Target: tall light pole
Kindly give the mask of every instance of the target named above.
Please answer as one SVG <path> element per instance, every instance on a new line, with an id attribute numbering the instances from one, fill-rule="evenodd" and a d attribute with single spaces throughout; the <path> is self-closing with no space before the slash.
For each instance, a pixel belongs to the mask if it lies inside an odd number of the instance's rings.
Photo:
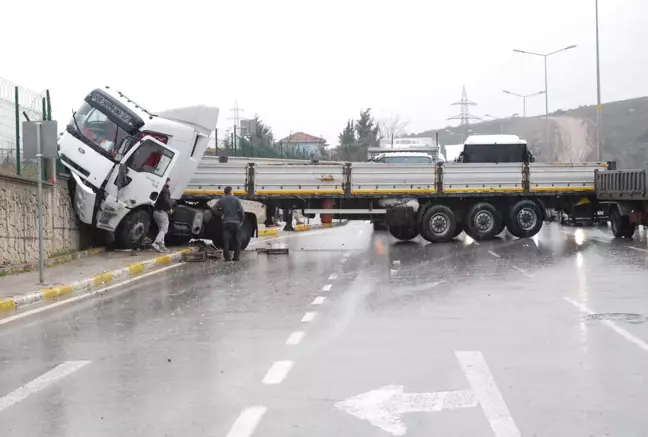
<path id="1" fill-rule="evenodd" d="M 503 92 L 510 95 L 516 96 L 522 98 L 523 102 L 523 117 L 527 118 L 526 117 L 526 100 L 527 98 L 539 95 L 546 94 L 546 91 L 541 91 L 536 93 L 524 95 L 518 94 L 510 91 L 504 90 Z"/>
<path id="2" fill-rule="evenodd" d="M 600 73 L 599 41 L 599 23 L 598 4 L 598 0 L 595 0 L 596 33 L 596 59 L 597 81 L 597 153 L 599 162 L 603 162 L 603 154 L 601 137 L 602 133 L 602 109 L 601 96 Z"/>
<path id="3" fill-rule="evenodd" d="M 548 82 L 547 65 L 547 58 L 552 55 L 571 49 L 576 48 L 576 45 L 571 45 L 564 48 L 545 54 L 526 51 L 515 49 L 512 51 L 519 53 L 543 57 L 544 59 L 545 87 L 545 144 L 548 149 L 550 147 L 549 140 L 550 142 L 549 129 L 549 122 L 548 118 L 549 114 Z"/>

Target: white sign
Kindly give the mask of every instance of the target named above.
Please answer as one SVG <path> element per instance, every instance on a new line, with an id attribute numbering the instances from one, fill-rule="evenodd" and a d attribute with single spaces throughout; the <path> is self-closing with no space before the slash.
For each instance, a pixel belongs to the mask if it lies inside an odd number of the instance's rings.
<path id="1" fill-rule="evenodd" d="M 471 386 L 471 389 L 454 391 L 423 393 L 405 393 L 402 386 L 390 385 L 355 396 L 335 404 L 336 407 L 393 435 L 399 436 L 407 434 L 407 429 L 402 420 L 403 414 L 415 412 L 433 412 L 481 406 L 496 437 L 520 437 L 520 433 L 480 351 L 454 352 Z"/>

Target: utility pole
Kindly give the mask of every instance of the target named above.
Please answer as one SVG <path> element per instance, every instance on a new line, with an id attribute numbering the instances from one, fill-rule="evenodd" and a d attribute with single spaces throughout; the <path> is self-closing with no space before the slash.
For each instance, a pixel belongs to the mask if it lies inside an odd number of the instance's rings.
<path id="1" fill-rule="evenodd" d="M 595 0 L 596 33 L 596 59 L 597 81 L 597 125 L 597 150 L 599 163 L 603 161 L 603 157 L 602 142 L 601 138 L 602 134 L 602 108 L 601 95 L 600 72 L 599 38 L 599 23 L 598 0 Z"/>

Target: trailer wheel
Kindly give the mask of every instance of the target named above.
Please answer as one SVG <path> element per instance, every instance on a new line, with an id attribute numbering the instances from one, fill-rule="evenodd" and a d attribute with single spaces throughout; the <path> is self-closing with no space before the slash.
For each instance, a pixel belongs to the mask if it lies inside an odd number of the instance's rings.
<path id="1" fill-rule="evenodd" d="M 617 208 L 613 208 L 610 217 L 611 227 L 613 234 L 616 238 L 631 238 L 634 234 L 636 227 L 635 223 L 630 223 L 629 216 L 622 216 Z"/>
<path id="2" fill-rule="evenodd" d="M 420 227 L 421 234 L 423 238 L 430 242 L 446 242 L 451 240 L 455 234 L 457 226 L 457 221 L 454 212 L 448 207 L 444 205 L 433 205 L 428 208 L 423 215 L 421 220 Z"/>
<path id="3" fill-rule="evenodd" d="M 417 237 L 419 233 L 416 226 L 391 225 L 393 226 L 389 226 L 389 231 L 392 236 L 397 239 L 403 241 L 409 241 Z"/>
<path id="4" fill-rule="evenodd" d="M 239 232 L 239 236 L 240 248 L 241 251 L 246 249 L 250 242 L 254 231 L 254 221 L 256 220 L 256 216 L 254 219 L 247 217 L 243 224 Z"/>
<path id="5" fill-rule="evenodd" d="M 466 217 L 465 223 L 465 230 L 468 236 L 478 241 L 492 239 L 498 234 L 503 221 L 502 217 L 494 206 L 489 203 L 483 202 L 479 202 L 470 209 Z"/>
<path id="6" fill-rule="evenodd" d="M 151 214 L 145 209 L 137 209 L 127 214 L 118 226 L 115 234 L 117 246 L 123 249 L 133 249 L 141 247 L 143 240 L 148 234 L 151 221 Z"/>
<path id="7" fill-rule="evenodd" d="M 538 204 L 530 200 L 520 200 L 511 207 L 509 214 L 507 226 L 510 233 L 519 238 L 528 238 L 532 237 L 538 233 L 542 227 L 543 223 L 543 216 L 542 211 Z"/>

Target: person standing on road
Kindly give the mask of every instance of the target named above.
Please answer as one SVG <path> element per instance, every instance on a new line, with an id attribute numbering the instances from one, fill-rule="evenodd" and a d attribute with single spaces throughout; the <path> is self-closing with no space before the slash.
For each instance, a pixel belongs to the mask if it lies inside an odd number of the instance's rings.
<path id="1" fill-rule="evenodd" d="M 169 188 L 170 180 L 168 177 L 158 197 L 154 206 L 153 218 L 157 224 L 159 230 L 154 242 L 153 242 L 152 247 L 159 252 L 170 252 L 165 246 L 165 236 L 168 231 L 169 223 L 169 218 L 172 213 L 172 203 L 170 195 L 170 190 Z"/>
<path id="2" fill-rule="evenodd" d="M 243 207 L 239 199 L 233 195 L 231 186 L 226 186 L 224 190 L 224 197 L 218 200 L 216 207 L 222 214 L 223 234 L 223 254 L 226 261 L 232 260 L 230 252 L 231 246 L 233 244 L 234 252 L 233 261 L 239 261 L 240 257 L 240 248 L 239 231 L 243 224 L 245 216 Z"/>

